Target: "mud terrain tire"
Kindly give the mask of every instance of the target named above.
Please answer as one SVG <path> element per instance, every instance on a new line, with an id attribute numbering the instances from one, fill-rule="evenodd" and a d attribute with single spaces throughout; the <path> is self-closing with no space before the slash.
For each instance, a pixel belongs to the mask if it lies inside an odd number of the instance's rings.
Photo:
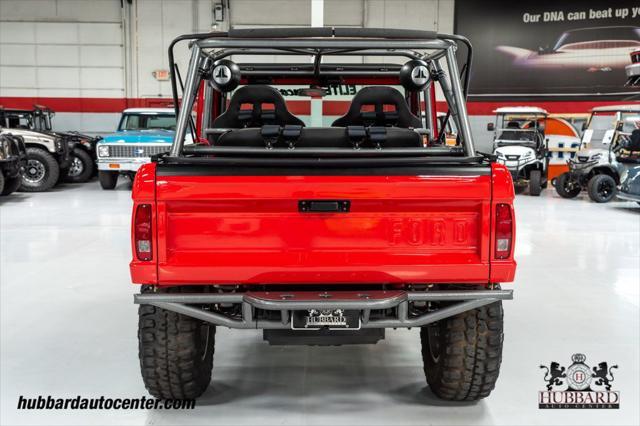
<path id="1" fill-rule="evenodd" d="M 150 305 L 139 305 L 139 326 L 138 333 L 140 366 L 145 387 L 152 396 L 161 399 L 194 399 L 202 395 L 208 387 L 211 380 L 215 342 L 215 326 L 196 319 Z M 180 292 L 183 288 L 172 288 L 169 292 Z M 150 287 L 144 287 L 143 292 L 152 291 Z M 192 292 L 197 290 L 184 288 Z"/>
<path id="2" fill-rule="evenodd" d="M 430 388 L 438 398 L 453 401 L 475 401 L 487 397 L 494 388 L 498 378 L 502 355 L 503 337 L 503 311 L 501 302 L 496 302 L 442 320 L 421 328 L 421 341 L 425 375 Z"/>

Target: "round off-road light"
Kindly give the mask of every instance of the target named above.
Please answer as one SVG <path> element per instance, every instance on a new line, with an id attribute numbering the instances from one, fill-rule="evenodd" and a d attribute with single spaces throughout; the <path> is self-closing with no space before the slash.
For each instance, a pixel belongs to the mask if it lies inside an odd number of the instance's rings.
<path id="1" fill-rule="evenodd" d="M 400 71 L 400 82 L 404 88 L 410 91 L 420 91 L 425 89 L 429 83 L 430 79 L 430 74 L 426 62 L 419 60 L 411 60 L 403 65 Z"/>
<path id="2" fill-rule="evenodd" d="M 239 66 L 233 61 L 222 59 L 214 63 L 211 78 L 216 88 L 222 92 L 228 92 L 234 90 L 238 85 L 240 83 L 241 75 Z"/>

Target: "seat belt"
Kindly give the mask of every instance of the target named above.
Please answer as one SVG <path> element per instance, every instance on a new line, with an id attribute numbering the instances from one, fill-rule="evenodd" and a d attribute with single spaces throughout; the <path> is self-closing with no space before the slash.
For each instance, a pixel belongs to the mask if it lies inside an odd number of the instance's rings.
<path id="1" fill-rule="evenodd" d="M 376 149 L 381 149 L 383 144 L 387 139 L 387 132 L 386 127 L 378 126 L 372 126 L 368 128 L 368 138 Z"/>
<path id="2" fill-rule="evenodd" d="M 280 135 L 280 125 L 265 125 L 261 127 L 261 135 L 265 143 L 265 147 L 268 149 L 272 149 L 274 145 L 278 142 Z"/>
<path id="3" fill-rule="evenodd" d="M 288 145 L 288 149 L 295 149 L 295 144 L 299 138 L 301 134 L 302 128 L 304 126 L 298 125 L 285 125 L 283 129 L 281 134 L 282 138 Z"/>
<path id="4" fill-rule="evenodd" d="M 352 144 L 355 149 L 360 149 L 361 145 L 366 141 L 367 135 L 366 128 L 363 126 L 347 126 L 347 133 L 348 137 Z"/>

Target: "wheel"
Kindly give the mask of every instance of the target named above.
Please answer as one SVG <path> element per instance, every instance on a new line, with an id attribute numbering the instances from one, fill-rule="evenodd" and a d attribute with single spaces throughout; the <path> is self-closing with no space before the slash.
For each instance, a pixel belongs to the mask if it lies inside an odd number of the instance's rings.
<path id="1" fill-rule="evenodd" d="M 12 193 L 16 191 L 20 186 L 22 182 L 22 179 L 20 175 L 12 178 L 4 178 L 4 185 L 2 189 L 0 189 L 0 195 L 4 196 Z"/>
<path id="2" fill-rule="evenodd" d="M 51 189 L 58 181 L 60 174 L 60 167 L 56 160 L 50 153 L 38 148 L 30 147 L 26 149 L 27 159 L 27 164 L 22 179 L 20 190 L 27 192 L 42 192 Z"/>
<path id="3" fill-rule="evenodd" d="M 455 401 L 474 401 L 487 397 L 495 387 L 501 362 L 503 341 L 503 311 L 501 302 L 496 302 L 439 321 L 421 328 L 420 334 L 425 375 L 430 389 L 441 399 Z"/>
<path id="4" fill-rule="evenodd" d="M 542 190 L 541 183 L 541 172 L 538 170 L 531 170 L 529 178 L 529 194 L 533 196 L 539 196 Z"/>
<path id="5" fill-rule="evenodd" d="M 0 193 L 2 193 L 2 195 L 6 195 L 4 193 L 5 182 L 5 178 L 4 175 L 2 171 L 0 171 Z"/>
<path id="6" fill-rule="evenodd" d="M 57 181 L 56 184 L 58 184 L 62 183 L 66 180 L 66 176 L 68 175 L 70 168 L 71 167 L 63 167 L 65 168 L 60 168 L 59 176 Z"/>
<path id="7" fill-rule="evenodd" d="M 74 148 L 71 154 L 71 165 L 65 178 L 66 182 L 77 183 L 84 183 L 91 179 L 93 175 L 95 164 L 90 155 L 84 150 L 80 148 Z"/>
<path id="8" fill-rule="evenodd" d="M 117 172 L 103 171 L 101 169 L 98 173 L 99 181 L 102 188 L 106 190 L 111 190 L 115 188 L 118 180 L 119 173 Z"/>
<path id="9" fill-rule="evenodd" d="M 524 191 L 526 187 L 521 185 L 514 185 L 514 190 L 515 194 L 522 194 Z"/>
<path id="10" fill-rule="evenodd" d="M 616 182 L 611 176 L 604 174 L 598 174 L 591 178 L 588 183 L 588 192 L 589 196 L 594 202 L 601 203 L 606 203 L 613 199 L 616 193 Z"/>
<path id="11" fill-rule="evenodd" d="M 581 188 L 579 184 L 571 179 L 570 173 L 564 173 L 556 178 L 555 187 L 556 191 L 561 197 L 566 198 L 574 198 L 578 196 L 581 191 Z"/>
<path id="12" fill-rule="evenodd" d="M 150 305 L 140 305 L 138 334 L 139 346 L 139 355 L 142 377 L 146 388 L 151 395 L 160 399 L 195 399 L 203 394 L 211 381 L 215 343 L 215 325 Z M 168 290 L 178 292 L 183 291 L 181 287 Z M 148 286 L 143 292 L 151 291 Z"/>

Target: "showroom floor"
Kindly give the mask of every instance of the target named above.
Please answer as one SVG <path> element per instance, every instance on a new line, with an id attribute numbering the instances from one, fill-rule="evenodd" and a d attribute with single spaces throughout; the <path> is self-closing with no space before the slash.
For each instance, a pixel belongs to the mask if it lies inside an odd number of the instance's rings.
<path id="1" fill-rule="evenodd" d="M 513 301 L 505 302 L 505 347 L 500 381 L 493 395 L 477 404 L 445 403 L 436 399 L 426 386 L 420 362 L 417 330 L 388 331 L 386 340 L 374 346 L 332 347 L 269 347 L 258 332 L 218 330 L 213 384 L 193 411 L 16 411 L 18 397 L 52 396 L 57 397 L 139 397 L 146 394 L 138 370 L 136 330 L 137 316 L 128 275 L 130 194 L 125 183 L 107 193 L 95 181 L 81 186 L 64 186 L 48 193 L 32 194 L 20 193 L 0 199 L 1 299 L 0 420 L 1 424 L 196 424 L 273 425 L 490 424 L 639 424 L 639 366 L 640 206 L 620 201 L 600 206 L 583 198 L 564 201 L 549 189 L 538 199 L 521 194 L 516 201 L 518 228 L 516 256 L 519 263 Z M 603 361 L 618 365 L 612 390 L 620 390 L 621 410 L 538 410 L 536 393 L 544 388 L 542 365 L 555 361 L 568 367 L 575 352 L 584 353 L 590 366 Z"/>

